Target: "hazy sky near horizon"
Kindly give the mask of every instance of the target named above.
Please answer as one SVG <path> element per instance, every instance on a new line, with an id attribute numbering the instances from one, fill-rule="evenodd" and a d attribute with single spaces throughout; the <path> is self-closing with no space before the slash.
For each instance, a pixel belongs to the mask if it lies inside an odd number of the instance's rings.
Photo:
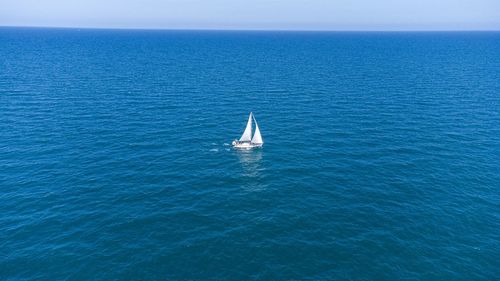
<path id="1" fill-rule="evenodd" d="M 500 0 L 344 0 L 162 0 L 46 0 L 42 1 L 30 0 L 0 0 L 0 26 L 41 26 L 74 27 L 131 28 L 188 29 L 273 29 L 296 30 L 500 30 Z"/>

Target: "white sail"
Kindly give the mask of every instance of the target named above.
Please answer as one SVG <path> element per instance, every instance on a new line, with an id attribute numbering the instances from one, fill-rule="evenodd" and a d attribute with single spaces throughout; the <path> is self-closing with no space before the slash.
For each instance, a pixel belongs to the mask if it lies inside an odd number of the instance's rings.
<path id="1" fill-rule="evenodd" d="M 244 132 L 239 140 L 240 141 L 250 141 L 252 137 L 252 113 L 250 113 L 249 118 L 247 124 L 247 125 Z"/>
<path id="2" fill-rule="evenodd" d="M 263 140 L 257 123 L 254 116 L 255 128 L 255 133 L 251 141 L 251 143 L 258 144 L 263 144 Z"/>

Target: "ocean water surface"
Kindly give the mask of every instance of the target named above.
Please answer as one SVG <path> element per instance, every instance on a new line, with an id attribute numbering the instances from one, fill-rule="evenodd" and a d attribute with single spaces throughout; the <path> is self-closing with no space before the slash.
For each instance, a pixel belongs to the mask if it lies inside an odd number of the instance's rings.
<path id="1" fill-rule="evenodd" d="M 500 276 L 500 33 L 338 33 L 97 30 L 0 28 L 0 280 L 431 280 L 493 280 Z M 263 149 L 236 152 L 229 144 L 243 132 L 249 111 L 254 111 L 265 142 Z"/>

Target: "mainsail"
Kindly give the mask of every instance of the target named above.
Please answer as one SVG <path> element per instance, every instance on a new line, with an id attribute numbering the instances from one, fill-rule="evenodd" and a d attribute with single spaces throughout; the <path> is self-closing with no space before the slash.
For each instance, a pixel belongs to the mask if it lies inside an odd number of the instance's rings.
<path id="1" fill-rule="evenodd" d="M 255 133 L 251 141 L 251 143 L 258 144 L 263 144 L 263 140 L 257 123 L 254 116 L 255 128 Z"/>
<path id="2" fill-rule="evenodd" d="M 246 128 L 244 132 L 239 140 L 240 141 L 251 141 L 252 137 L 252 113 L 250 113 Z M 258 131 L 258 128 L 257 129 Z M 259 134 L 260 136 L 260 133 Z"/>

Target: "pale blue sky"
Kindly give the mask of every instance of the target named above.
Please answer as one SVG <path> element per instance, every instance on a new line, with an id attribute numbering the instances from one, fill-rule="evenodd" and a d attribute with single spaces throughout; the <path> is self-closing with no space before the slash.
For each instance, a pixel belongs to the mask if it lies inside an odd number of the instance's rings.
<path id="1" fill-rule="evenodd" d="M 274 29 L 297 30 L 500 30 L 500 0 L 329 0 L 160 0 L 11 0 L 0 0 L 0 26 L 48 26 L 73 27 L 134 28 L 184 29 Z"/>

